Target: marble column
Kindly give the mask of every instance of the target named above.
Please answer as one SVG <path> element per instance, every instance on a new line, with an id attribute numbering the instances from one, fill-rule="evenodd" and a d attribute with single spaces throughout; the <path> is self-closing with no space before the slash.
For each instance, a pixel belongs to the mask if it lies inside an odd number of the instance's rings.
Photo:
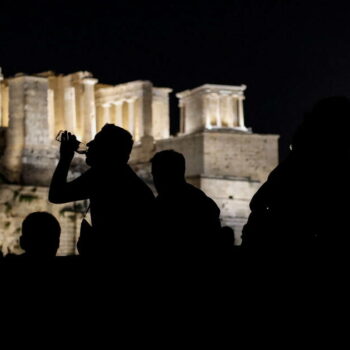
<path id="1" fill-rule="evenodd" d="M 24 144 L 25 136 L 25 92 L 24 85 L 25 79 L 21 77 L 16 77 L 8 80 L 9 86 L 9 110 L 11 116 L 6 134 L 6 148 L 2 159 L 2 163 L 5 168 L 5 174 L 10 181 L 19 181 L 22 168 L 22 156 L 25 143 Z"/>
<path id="2" fill-rule="evenodd" d="M 225 97 L 226 101 L 226 113 L 227 125 L 229 128 L 233 128 L 234 126 L 234 119 L 235 117 L 234 112 L 233 99 L 231 95 L 229 95 Z"/>
<path id="3" fill-rule="evenodd" d="M 110 109 L 109 113 L 110 115 L 109 119 L 109 123 L 116 125 L 116 106 L 114 102 L 111 102 L 110 105 Z"/>
<path id="4" fill-rule="evenodd" d="M 83 96 L 84 102 L 84 122 L 83 131 L 84 129 L 83 140 L 84 142 L 88 142 L 93 139 L 96 133 L 96 114 L 95 97 L 95 93 L 94 86 L 97 82 L 97 79 L 91 78 L 83 78 L 84 90 Z"/>
<path id="5" fill-rule="evenodd" d="M 211 124 L 211 120 L 210 105 L 211 101 L 209 96 L 204 96 L 203 101 L 204 112 L 205 118 L 205 128 L 207 129 L 211 129 L 212 125 Z"/>
<path id="6" fill-rule="evenodd" d="M 134 137 L 135 131 L 135 100 L 133 99 L 129 99 L 128 101 L 127 99 L 128 107 L 128 130 Z"/>
<path id="7" fill-rule="evenodd" d="M 2 94 L 1 98 L 2 110 L 2 126 L 4 127 L 8 127 L 9 123 L 9 88 L 7 85 L 3 84 L 2 87 Z"/>
<path id="8" fill-rule="evenodd" d="M 110 114 L 111 104 L 104 104 L 102 105 L 103 109 L 102 124 L 101 128 L 102 127 L 106 124 L 111 122 L 111 116 Z"/>
<path id="9" fill-rule="evenodd" d="M 245 128 L 244 121 L 243 101 L 244 97 L 243 96 L 239 96 L 238 99 L 238 126 L 241 128 Z"/>
<path id="10" fill-rule="evenodd" d="M 54 90 L 52 89 L 48 89 L 48 118 L 49 136 L 51 140 L 54 140 L 55 138 L 57 133 L 55 129 L 55 119 L 54 100 Z"/>
<path id="11" fill-rule="evenodd" d="M 64 129 L 74 134 L 75 134 L 76 130 L 76 115 L 75 94 L 75 88 L 73 87 L 65 87 L 64 94 L 64 119 L 65 127 Z"/>
<path id="12" fill-rule="evenodd" d="M 141 103 L 141 101 L 139 97 L 138 97 L 135 102 L 136 107 L 137 107 L 136 111 L 138 118 L 137 117 L 138 129 L 138 135 L 139 139 L 138 142 L 144 135 L 144 128 L 142 116 Z"/>
<path id="13" fill-rule="evenodd" d="M 123 101 L 116 101 L 118 102 L 114 102 L 115 108 L 115 124 L 120 127 L 123 127 L 123 118 L 122 107 Z"/>
<path id="14" fill-rule="evenodd" d="M 232 103 L 233 119 L 233 127 L 237 127 L 239 126 L 238 115 L 238 97 L 237 95 L 233 95 L 232 99 Z"/>
<path id="15" fill-rule="evenodd" d="M 152 90 L 153 86 L 151 82 L 147 81 L 145 81 L 142 85 L 142 87 L 141 106 L 142 113 L 141 117 L 143 121 L 143 123 L 144 137 L 153 136 L 153 129 L 152 108 L 152 95 L 153 97 Z"/>
<path id="16" fill-rule="evenodd" d="M 0 126 L 4 126 L 3 115 L 2 109 L 3 111 L 2 102 L 2 92 L 3 88 L 2 83 L 3 77 L 1 73 L 1 67 L 0 70 Z"/>
<path id="17" fill-rule="evenodd" d="M 217 127 L 221 127 L 222 125 L 221 121 L 221 117 L 220 100 L 220 95 L 215 94 L 215 99 L 214 97 L 215 103 L 215 107 L 216 121 L 216 125 Z"/>
<path id="18" fill-rule="evenodd" d="M 180 133 L 184 133 L 185 131 L 185 108 L 184 104 L 182 100 L 180 100 L 178 105 L 180 110 Z"/>

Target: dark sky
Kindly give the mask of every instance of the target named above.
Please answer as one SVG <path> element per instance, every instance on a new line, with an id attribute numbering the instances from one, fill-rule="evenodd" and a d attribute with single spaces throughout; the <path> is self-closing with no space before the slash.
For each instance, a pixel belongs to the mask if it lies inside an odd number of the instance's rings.
<path id="1" fill-rule="evenodd" d="M 114 84 L 139 79 L 151 80 L 155 85 L 171 87 L 176 92 L 197 86 L 204 83 L 225 84 L 246 84 L 246 125 L 252 127 L 254 132 L 281 134 L 281 158 L 285 156 L 289 140 L 293 132 L 302 119 L 304 113 L 319 98 L 332 95 L 347 95 L 350 90 L 350 4 L 346 1 L 305 1 L 239 0 L 206 2 L 201 0 L 158 4 L 154 1 L 135 2 L 131 1 L 95 1 L 83 4 L 61 1 L 30 2 L 25 5 L 15 1 L 0 6 L 0 64 L 6 77 L 19 72 L 33 73 L 51 69 L 59 73 L 68 73 L 80 70 L 90 70 L 101 82 Z M 172 96 L 172 130 L 176 129 L 176 99 Z M 333 125 L 330 117 L 330 132 L 336 132 L 337 125 Z"/>

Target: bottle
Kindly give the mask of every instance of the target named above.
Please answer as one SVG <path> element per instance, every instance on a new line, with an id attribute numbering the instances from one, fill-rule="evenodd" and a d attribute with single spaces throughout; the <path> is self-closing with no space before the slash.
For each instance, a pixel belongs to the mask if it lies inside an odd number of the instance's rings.
<path id="1" fill-rule="evenodd" d="M 88 149 L 88 146 L 82 142 L 78 140 L 77 139 L 78 145 L 78 146 L 76 150 L 75 151 L 80 154 L 86 154 Z M 63 133 L 67 131 L 64 130 L 60 130 L 55 139 L 60 142 L 61 142 Z"/>

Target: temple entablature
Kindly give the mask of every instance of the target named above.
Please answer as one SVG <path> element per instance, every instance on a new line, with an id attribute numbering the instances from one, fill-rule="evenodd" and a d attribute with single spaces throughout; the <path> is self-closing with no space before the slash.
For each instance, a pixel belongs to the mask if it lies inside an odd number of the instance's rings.
<path id="1" fill-rule="evenodd" d="M 243 102 L 244 98 L 245 85 L 238 86 L 222 85 L 206 84 L 190 90 L 186 90 L 175 95 L 179 98 L 180 118 L 180 134 L 186 134 L 204 130 L 219 129 L 233 129 L 243 131 L 248 131 L 244 123 L 244 117 Z"/>

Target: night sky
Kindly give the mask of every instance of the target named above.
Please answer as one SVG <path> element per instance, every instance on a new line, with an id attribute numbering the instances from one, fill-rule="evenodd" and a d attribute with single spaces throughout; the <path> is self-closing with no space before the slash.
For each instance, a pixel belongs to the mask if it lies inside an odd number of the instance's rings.
<path id="1" fill-rule="evenodd" d="M 26 5 L 15 1 L 0 6 L 0 64 L 6 77 L 19 72 L 34 73 L 52 69 L 58 73 L 69 73 L 80 70 L 90 70 L 101 83 L 115 84 L 140 79 L 150 80 L 157 86 L 170 87 L 174 89 L 171 100 L 172 132 L 176 131 L 178 114 L 175 93 L 206 83 L 247 85 L 245 106 L 246 124 L 258 133 L 275 133 L 281 135 L 280 145 L 281 159 L 286 155 L 291 135 L 302 119 L 304 113 L 320 98 L 333 95 L 348 95 L 350 88 L 350 3 L 346 1 L 296 1 L 233 0 L 225 2 L 186 1 L 187 3 L 164 1 L 163 6 L 149 0 L 141 3 L 130 1 L 96 1 L 77 4 L 63 1 L 32 2 Z M 337 125 L 333 125 L 330 117 L 330 132 L 336 132 Z"/>

